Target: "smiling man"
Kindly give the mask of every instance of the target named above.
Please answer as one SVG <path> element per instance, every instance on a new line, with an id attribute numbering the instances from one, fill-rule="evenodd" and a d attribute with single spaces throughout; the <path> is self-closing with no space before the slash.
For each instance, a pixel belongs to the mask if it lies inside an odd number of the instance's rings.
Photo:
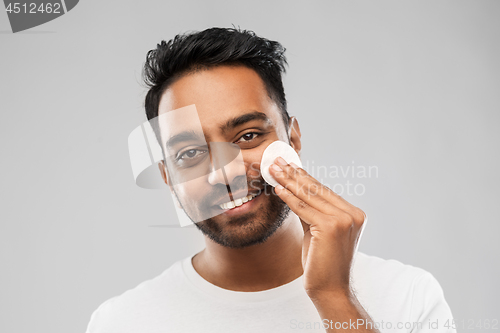
<path id="1" fill-rule="evenodd" d="M 206 246 L 201 252 L 180 260 L 157 277 L 104 303 L 93 313 L 87 333 L 168 332 L 330 332 L 339 331 L 376 332 L 393 330 L 399 332 L 454 332 L 451 313 L 437 279 L 424 270 L 392 260 L 385 260 L 355 251 L 365 219 L 364 212 L 321 184 L 303 169 L 278 157 L 268 171 L 279 184 L 274 188 L 263 179 L 260 166 L 264 150 L 275 141 L 285 141 L 300 155 L 301 135 L 298 120 L 288 115 L 282 79 L 286 63 L 283 47 L 277 42 L 256 36 L 253 32 L 231 29 L 213 28 L 201 32 L 179 35 L 148 53 L 145 69 L 145 79 L 150 88 L 145 103 L 146 112 L 165 157 L 159 164 L 161 176 L 172 192 L 177 204 L 205 236 Z"/>

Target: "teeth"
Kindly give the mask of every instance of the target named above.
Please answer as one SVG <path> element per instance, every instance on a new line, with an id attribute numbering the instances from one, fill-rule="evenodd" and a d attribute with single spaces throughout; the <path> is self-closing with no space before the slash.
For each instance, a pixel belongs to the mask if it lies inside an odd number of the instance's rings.
<path id="1" fill-rule="evenodd" d="M 221 209 L 231 209 L 235 207 L 241 206 L 242 204 L 247 202 L 253 200 L 254 196 L 252 195 L 248 195 L 248 196 L 225 203 L 219 205 Z"/>

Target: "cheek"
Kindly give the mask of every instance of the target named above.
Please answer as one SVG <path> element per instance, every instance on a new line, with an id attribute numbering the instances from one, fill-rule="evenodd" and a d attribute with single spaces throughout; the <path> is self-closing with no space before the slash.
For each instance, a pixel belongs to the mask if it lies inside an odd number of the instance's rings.
<path id="1" fill-rule="evenodd" d="M 260 177 L 261 173 L 260 166 L 263 154 L 266 148 L 272 143 L 279 139 L 276 133 L 272 133 L 264 142 L 257 147 L 253 149 L 246 150 L 242 150 L 243 158 L 245 162 L 245 168 L 246 166 L 248 176 L 253 178 Z"/>
<path id="2" fill-rule="evenodd" d="M 207 182 L 209 169 L 210 169 L 210 160 L 207 158 L 193 166 L 184 168 L 175 166 L 173 163 L 168 164 L 169 176 L 172 181 L 172 185 L 176 186 L 176 190 L 179 194 L 181 191 L 190 193 L 193 187 L 199 186 L 205 182 Z"/>
<path id="3" fill-rule="evenodd" d="M 190 199 L 193 200 L 203 197 L 204 194 L 206 194 L 207 181 L 204 177 L 201 177 L 182 183 L 175 186 L 175 190 L 180 200 L 185 201 Z"/>

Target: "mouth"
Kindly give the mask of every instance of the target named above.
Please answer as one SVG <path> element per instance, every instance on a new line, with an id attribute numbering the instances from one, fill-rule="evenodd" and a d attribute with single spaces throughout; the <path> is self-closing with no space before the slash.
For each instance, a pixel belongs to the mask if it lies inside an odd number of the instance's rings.
<path id="1" fill-rule="evenodd" d="M 260 192 L 256 194 L 250 194 L 242 198 L 236 199 L 232 201 L 229 201 L 225 203 L 218 205 L 220 208 L 224 210 L 229 209 L 233 209 L 233 208 L 241 206 L 246 203 L 252 200 L 260 194 Z"/>
<path id="2" fill-rule="evenodd" d="M 259 192 L 254 194 L 250 194 L 245 197 L 234 200 L 215 206 L 222 210 L 222 214 L 229 216 L 234 216 L 245 213 L 251 211 L 253 207 L 257 205 L 262 192 Z"/>

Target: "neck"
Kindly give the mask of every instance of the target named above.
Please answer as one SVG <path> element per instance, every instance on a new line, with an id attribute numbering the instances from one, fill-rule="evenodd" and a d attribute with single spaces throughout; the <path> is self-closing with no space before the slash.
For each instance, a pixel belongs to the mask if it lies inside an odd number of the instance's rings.
<path id="1" fill-rule="evenodd" d="M 254 245 L 241 249 L 233 249 L 222 246 L 205 237 L 206 248 L 194 256 L 192 261 L 195 269 L 204 279 L 213 284 L 222 288 L 237 291 L 261 291 L 277 287 L 292 281 L 302 275 L 303 271 L 301 259 L 303 235 L 300 219 L 291 211 L 290 214 L 277 231 L 263 243 Z"/>

